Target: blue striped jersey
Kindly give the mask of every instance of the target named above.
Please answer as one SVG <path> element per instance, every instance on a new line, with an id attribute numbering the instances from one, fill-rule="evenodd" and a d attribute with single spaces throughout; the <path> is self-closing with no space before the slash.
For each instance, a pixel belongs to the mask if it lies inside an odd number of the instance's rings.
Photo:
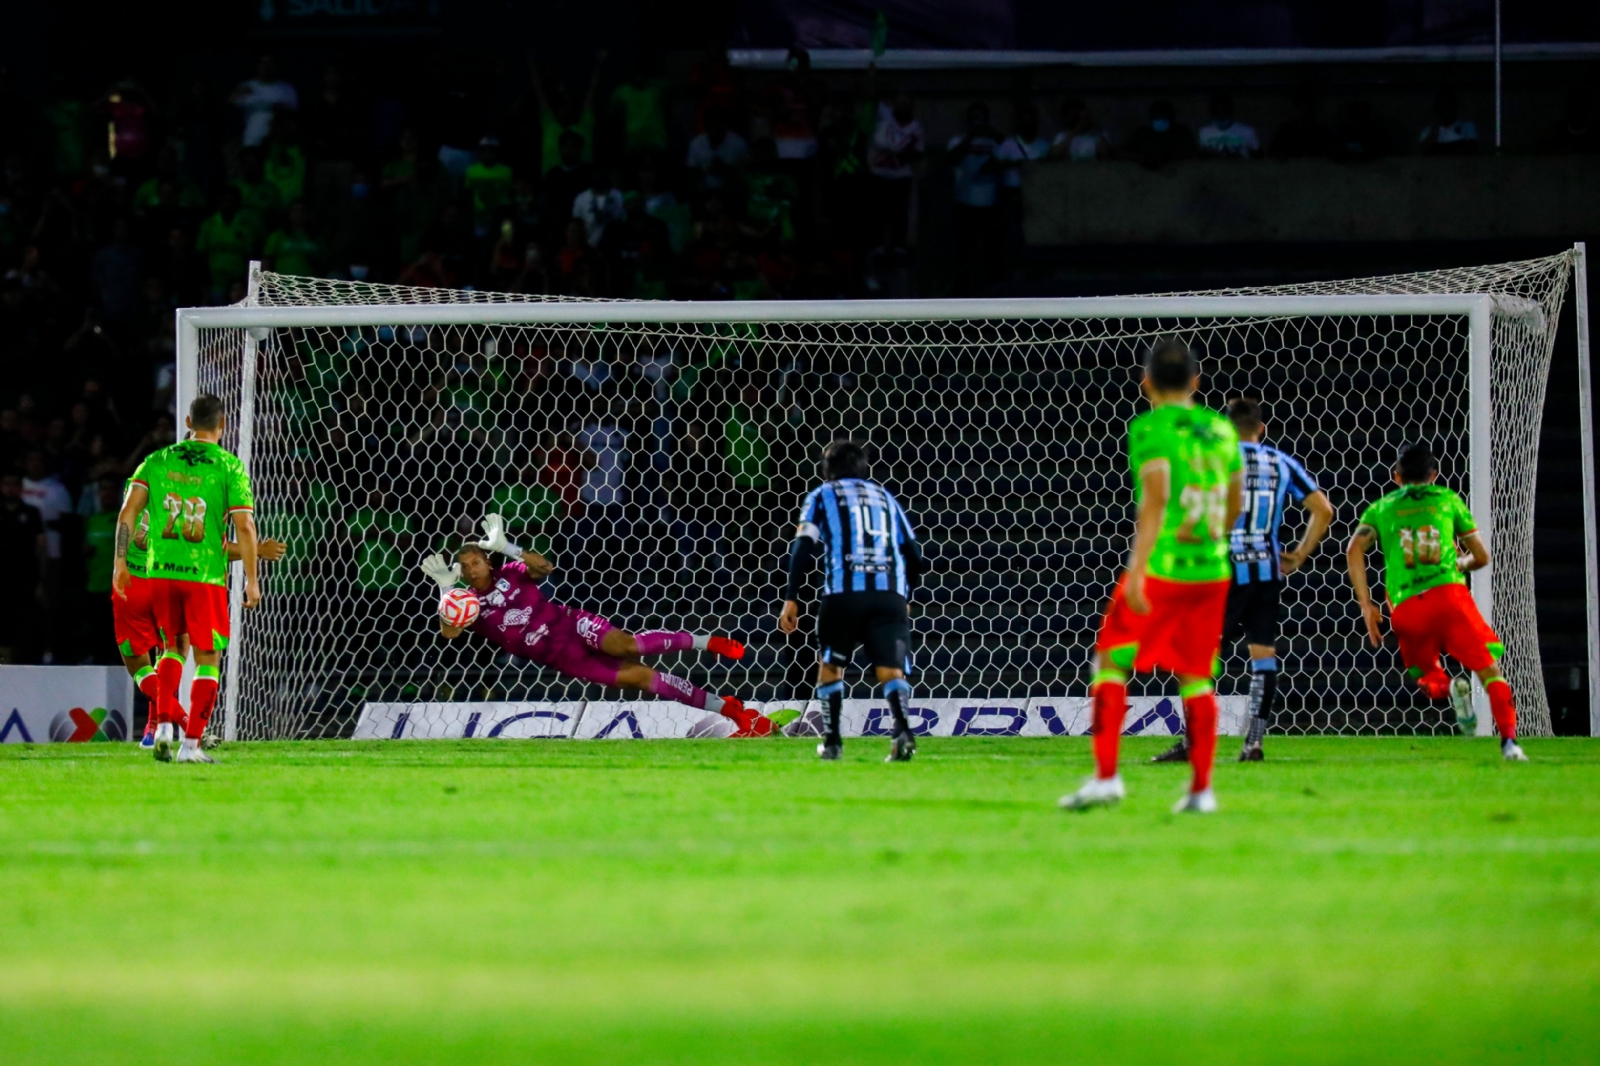
<path id="1" fill-rule="evenodd" d="M 910 595 L 905 546 L 916 540 L 908 518 L 895 497 L 880 485 L 870 480 L 848 478 L 824 483 L 805 496 L 798 520 L 798 534 L 819 541 L 824 559 L 823 595 L 868 591 L 896 592 L 902 596 Z"/>
<path id="2" fill-rule="evenodd" d="M 1280 560 L 1281 544 L 1279 534 L 1288 500 L 1301 501 L 1309 494 L 1319 491 L 1317 483 L 1298 461 L 1275 447 L 1244 441 L 1240 446 L 1244 477 L 1243 510 L 1231 534 L 1231 556 L 1236 584 L 1281 579 Z"/>

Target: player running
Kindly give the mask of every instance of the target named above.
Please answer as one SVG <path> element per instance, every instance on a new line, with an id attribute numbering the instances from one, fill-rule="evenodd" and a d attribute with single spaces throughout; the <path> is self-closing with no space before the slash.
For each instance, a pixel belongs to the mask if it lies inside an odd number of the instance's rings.
<path id="1" fill-rule="evenodd" d="M 154 755 L 160 762 L 173 760 L 172 742 L 181 726 L 183 737 L 175 759 L 180 762 L 214 762 L 200 745 L 217 697 L 220 657 L 230 637 L 227 585 L 229 554 L 226 527 L 231 519 L 245 573 L 244 606 L 254 609 L 260 599 L 252 488 L 242 462 L 219 445 L 226 423 L 220 398 L 206 393 L 194 399 L 186 421 L 193 438 L 153 452 L 137 468 L 117 521 L 113 594 L 126 599 L 133 581 L 129 561 L 135 530 L 144 514 L 149 526 L 148 588 L 159 642 L 165 649 L 156 668 L 155 730 Z M 180 643 L 186 636 L 198 666 L 190 692 L 189 712 L 186 719 L 178 701 L 184 658 Z"/>
<path id="2" fill-rule="evenodd" d="M 466 629 L 450 626 L 440 617 L 440 632 L 449 640 L 470 629 L 510 655 L 551 667 L 567 676 L 600 685 L 640 690 L 702 710 L 721 714 L 736 724 L 735 737 L 766 736 L 772 732 L 772 722 L 736 698 L 711 695 L 685 679 L 649 668 L 638 661 L 641 656 L 693 649 L 709 651 L 736 661 L 745 655 L 744 644 L 721 635 L 699 635 L 681 631 L 653 631 L 631 634 L 616 628 L 603 616 L 548 601 L 538 584 L 553 571 L 553 565 L 540 553 L 523 549 L 507 540 L 502 517 L 491 513 L 483 519 L 485 539 L 462 546 L 453 565 L 440 553 L 425 558 L 420 569 L 446 593 L 462 580 L 478 595 L 480 616 Z M 508 555 L 509 561 L 495 565 L 489 553 Z"/>
<path id="3" fill-rule="evenodd" d="M 1193 405 L 1193 394 L 1199 387 L 1199 361 L 1184 342 L 1170 337 L 1156 341 L 1147 356 L 1142 386 L 1153 407 L 1129 425 L 1129 459 L 1136 483 L 1137 518 L 1129 563 L 1110 600 L 1096 644 L 1096 672 L 1090 689 L 1093 701 L 1095 776 L 1059 802 L 1064 809 L 1081 809 L 1120 802 L 1126 791 L 1117 768 L 1118 745 L 1127 707 L 1127 683 L 1131 673 L 1165 669 L 1177 675 L 1190 739 L 1188 752 L 1193 774 L 1190 789 L 1173 810 L 1208 814 L 1217 808 L 1210 782 L 1216 741 L 1217 705 L 1212 683 L 1231 580 L 1229 532 L 1242 510 L 1243 477 L 1237 433 L 1219 413 Z"/>
<path id="4" fill-rule="evenodd" d="M 1262 741 L 1274 715 L 1279 667 L 1277 652 L 1280 595 L 1287 576 L 1297 571 L 1315 550 L 1330 525 L 1334 511 L 1327 496 L 1301 464 L 1282 450 L 1261 443 L 1266 430 L 1258 400 L 1242 398 L 1230 402 L 1228 415 L 1239 437 L 1244 476 L 1244 509 L 1231 533 L 1232 584 L 1228 596 L 1223 628 L 1225 642 L 1244 636 L 1251 660 L 1250 724 L 1238 761 L 1261 761 L 1264 756 Z M 1306 528 L 1298 544 L 1284 552 L 1279 538 L 1287 501 L 1291 498 L 1309 511 Z M 1188 760 L 1187 737 L 1151 761 L 1159 763 Z"/>
<path id="5" fill-rule="evenodd" d="M 927 569 L 907 516 L 891 493 L 871 479 L 865 447 L 852 441 L 835 441 L 823 451 L 822 472 L 825 482 L 805 496 L 789 554 L 787 590 L 777 626 L 785 634 L 797 629 L 799 586 L 818 554 L 825 558 L 824 583 L 817 624 L 819 651 L 817 698 L 826 707 L 826 734 L 817 751 L 822 760 L 838 760 L 843 752 L 840 725 L 844 689 L 843 672 L 858 645 L 864 645 L 893 716 L 894 729 L 887 761 L 910 761 L 916 746 L 906 714 L 912 691 L 906 675 L 910 668 L 910 634 L 908 600 L 911 585 Z"/>
<path id="6" fill-rule="evenodd" d="M 1527 761 L 1516 739 L 1516 713 L 1512 689 L 1496 664 L 1505 649 L 1496 634 L 1483 619 L 1466 586 L 1464 574 L 1487 566 L 1491 557 L 1463 500 L 1451 489 L 1436 484 L 1438 462 L 1427 445 L 1415 444 L 1403 451 L 1393 473 L 1399 487 L 1363 511 L 1347 550 L 1348 571 L 1372 646 L 1381 646 L 1382 609 L 1372 600 L 1367 577 L 1366 554 L 1376 544 L 1383 555 L 1391 621 L 1408 672 L 1431 699 L 1450 697 L 1454 685 L 1438 659 L 1442 649 L 1478 675 L 1487 692 L 1505 760 Z M 1468 551 L 1468 558 L 1458 558 L 1457 542 Z"/>

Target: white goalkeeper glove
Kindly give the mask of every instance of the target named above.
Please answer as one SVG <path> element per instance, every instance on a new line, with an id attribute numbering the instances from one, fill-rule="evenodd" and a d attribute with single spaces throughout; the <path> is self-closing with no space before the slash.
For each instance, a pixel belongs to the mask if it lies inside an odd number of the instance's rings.
<path id="1" fill-rule="evenodd" d="M 523 554 L 523 549 L 508 541 L 505 533 L 504 520 L 500 515 L 491 513 L 482 520 L 484 539 L 478 542 L 478 546 L 488 552 L 498 552 L 519 560 Z"/>
<path id="2" fill-rule="evenodd" d="M 425 575 L 437 583 L 443 593 L 455 587 L 460 579 L 460 564 L 448 562 L 443 554 L 436 553 L 425 558 L 419 567 Z"/>

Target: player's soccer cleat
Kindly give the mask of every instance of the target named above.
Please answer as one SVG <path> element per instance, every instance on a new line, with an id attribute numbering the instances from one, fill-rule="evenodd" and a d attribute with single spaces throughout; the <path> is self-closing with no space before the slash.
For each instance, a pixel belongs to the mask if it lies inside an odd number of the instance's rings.
<path id="1" fill-rule="evenodd" d="M 213 764 L 217 761 L 205 751 L 197 742 L 197 744 L 180 746 L 174 761 L 178 763 L 190 763 Z"/>
<path id="2" fill-rule="evenodd" d="M 1213 791 L 1208 787 L 1202 791 L 1186 793 L 1172 808 L 1174 814 L 1187 813 L 1198 813 L 1202 814 L 1215 813 L 1218 807 Z"/>
<path id="3" fill-rule="evenodd" d="M 910 762 L 915 754 L 916 747 L 914 737 L 910 731 L 902 731 L 895 734 L 891 742 L 890 750 L 884 762 Z"/>
<path id="4" fill-rule="evenodd" d="M 146 749 L 153 749 L 155 741 L 155 731 L 154 726 L 148 726 L 139 743 L 140 747 Z"/>
<path id="5" fill-rule="evenodd" d="M 1502 740 L 1501 749 L 1502 757 L 1505 761 L 1528 762 L 1527 756 L 1514 739 L 1507 738 Z"/>
<path id="6" fill-rule="evenodd" d="M 1472 703 L 1472 690 L 1470 680 L 1466 677 L 1458 677 L 1451 682 L 1449 696 L 1454 715 L 1456 732 L 1461 735 L 1473 735 L 1476 730 L 1476 716 Z"/>
<path id="7" fill-rule="evenodd" d="M 842 754 L 842 743 L 838 741 L 824 741 L 818 744 L 817 751 L 819 759 L 826 761 L 838 761 Z"/>
<path id="8" fill-rule="evenodd" d="M 169 722 L 164 722 L 157 726 L 153 743 L 153 751 L 154 757 L 157 761 L 168 762 L 172 761 L 174 752 L 175 742 L 174 738 L 175 726 Z"/>
<path id="9" fill-rule="evenodd" d="M 1113 805 L 1125 798 L 1125 788 L 1119 774 L 1108 779 L 1090 778 L 1076 791 L 1060 798 L 1057 805 L 1064 810 L 1086 810 L 1093 807 Z"/>
<path id="10" fill-rule="evenodd" d="M 736 697 L 725 697 L 721 712 L 722 716 L 734 722 L 737 727 L 732 738 L 744 738 L 770 736 L 773 732 L 773 722 L 757 711 L 744 706 Z"/>
<path id="11" fill-rule="evenodd" d="M 1151 763 L 1186 763 L 1188 759 L 1188 748 L 1185 740 L 1181 738 L 1171 748 L 1151 758 Z"/>
<path id="12" fill-rule="evenodd" d="M 742 642 L 720 635 L 714 635 L 707 640 L 707 650 L 724 657 L 738 661 L 744 657 L 746 649 Z"/>
<path id="13" fill-rule="evenodd" d="M 1260 762 L 1264 760 L 1264 751 L 1260 742 L 1246 743 L 1242 748 L 1238 757 L 1238 762 Z"/>

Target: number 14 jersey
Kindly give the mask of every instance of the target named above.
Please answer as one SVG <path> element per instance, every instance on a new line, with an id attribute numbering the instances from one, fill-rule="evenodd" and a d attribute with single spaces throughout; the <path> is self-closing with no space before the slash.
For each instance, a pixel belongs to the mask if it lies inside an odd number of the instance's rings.
<path id="1" fill-rule="evenodd" d="M 190 440 L 168 446 L 149 455 L 136 470 L 132 483 L 144 486 L 149 494 L 147 513 L 150 525 L 150 577 L 227 585 L 226 522 L 235 513 L 253 511 L 253 495 L 250 479 L 242 463 L 234 455 L 213 442 Z"/>
<path id="2" fill-rule="evenodd" d="M 1406 485 L 1370 505 L 1361 515 L 1360 525 L 1372 528 L 1377 534 L 1384 559 L 1386 589 L 1391 609 L 1417 594 L 1447 584 L 1467 584 L 1457 565 L 1456 538 L 1475 532 L 1476 523 L 1462 498 L 1449 488 L 1435 484 Z"/>

